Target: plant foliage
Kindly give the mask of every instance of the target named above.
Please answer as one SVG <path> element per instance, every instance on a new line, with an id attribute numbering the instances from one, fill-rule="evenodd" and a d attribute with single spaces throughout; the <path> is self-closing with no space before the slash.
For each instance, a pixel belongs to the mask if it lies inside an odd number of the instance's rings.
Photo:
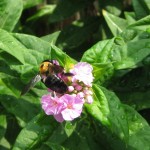
<path id="1" fill-rule="evenodd" d="M 101 0 L 36 0 L 32 1 L 28 0 L 1 0 L 0 3 L 0 149 L 5 150 L 9 149 L 16 150 L 42 150 L 40 149 L 49 150 L 49 149 L 56 150 L 93 150 L 97 149 L 102 150 L 142 150 L 150 150 L 150 0 L 119 0 L 121 1 Z M 24 96 L 20 96 L 20 92 L 33 76 L 37 74 L 39 65 L 44 59 L 57 59 L 61 65 L 67 68 L 70 64 L 74 64 L 78 61 L 89 62 L 93 67 L 94 80 L 93 89 L 93 93 L 94 102 L 90 105 L 85 105 L 81 117 L 70 122 L 57 123 L 51 116 L 46 116 L 42 110 L 40 101 L 43 94 L 47 92 L 44 85 L 39 83 Z"/>

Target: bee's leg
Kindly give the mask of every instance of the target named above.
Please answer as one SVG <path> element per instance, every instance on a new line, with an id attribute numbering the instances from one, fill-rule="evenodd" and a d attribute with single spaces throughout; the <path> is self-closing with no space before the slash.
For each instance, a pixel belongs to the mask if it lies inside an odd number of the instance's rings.
<path id="1" fill-rule="evenodd" d="M 53 97 L 56 97 L 56 95 L 55 91 L 53 91 L 49 94 Z"/>

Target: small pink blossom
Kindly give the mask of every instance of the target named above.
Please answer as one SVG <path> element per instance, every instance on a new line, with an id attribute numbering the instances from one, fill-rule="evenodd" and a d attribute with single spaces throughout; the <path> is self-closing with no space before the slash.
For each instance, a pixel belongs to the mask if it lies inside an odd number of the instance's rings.
<path id="1" fill-rule="evenodd" d="M 93 101 L 93 97 L 91 95 L 87 95 L 89 96 L 86 96 L 85 101 L 89 104 L 91 104 Z"/>
<path id="2" fill-rule="evenodd" d="M 63 119 L 61 112 L 60 114 L 54 115 L 54 117 L 57 121 L 61 123 L 62 122 L 64 121 L 64 117 Z"/>
<path id="3" fill-rule="evenodd" d="M 74 91 L 74 87 L 72 86 L 68 86 L 68 91 L 70 92 Z"/>
<path id="4" fill-rule="evenodd" d="M 53 97 L 49 94 L 47 95 L 42 96 L 42 102 L 41 100 L 43 110 L 44 110 L 47 115 L 56 115 L 60 113 L 63 108 L 64 107 L 62 102 L 60 98 L 56 97 Z"/>
<path id="5" fill-rule="evenodd" d="M 59 65 L 59 62 L 56 60 L 52 60 L 52 63 L 56 65 Z"/>
<path id="6" fill-rule="evenodd" d="M 82 90 L 82 86 L 81 85 L 77 85 L 76 84 L 75 89 L 78 91 Z"/>
<path id="7" fill-rule="evenodd" d="M 80 116 L 82 111 L 83 103 L 83 101 L 77 96 L 66 94 L 61 97 L 64 102 L 66 108 L 64 110 L 63 109 L 61 113 L 64 119 L 65 120 L 70 121 Z"/>
<path id="8" fill-rule="evenodd" d="M 73 69 L 72 69 L 69 71 L 75 75 L 72 77 L 72 82 L 77 82 L 75 81 L 83 82 L 85 85 L 90 86 L 91 86 L 91 82 L 92 84 L 94 77 L 93 79 L 92 71 L 93 69 L 91 65 L 85 62 L 80 62 L 76 64 Z"/>

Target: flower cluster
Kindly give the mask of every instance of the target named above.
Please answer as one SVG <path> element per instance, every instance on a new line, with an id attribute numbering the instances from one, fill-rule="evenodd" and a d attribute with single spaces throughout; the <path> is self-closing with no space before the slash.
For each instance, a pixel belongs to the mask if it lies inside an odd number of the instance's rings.
<path id="1" fill-rule="evenodd" d="M 92 87 L 93 78 L 92 71 L 93 69 L 91 65 L 85 62 L 78 62 L 71 70 L 70 68 L 69 72 L 74 75 L 66 79 L 66 77 L 61 77 L 62 80 L 66 83 L 68 87 L 68 91 L 64 94 L 61 95 L 57 93 L 52 96 L 52 94 L 49 94 L 42 96 L 42 107 L 46 114 L 49 115 L 53 115 L 55 119 L 59 122 L 63 122 L 64 120 L 69 121 L 70 121 L 80 116 L 83 108 L 83 105 L 85 102 L 90 104 L 93 102 L 92 93 L 91 87 Z M 59 64 L 57 61 L 55 62 L 58 64 Z M 52 92 L 51 90 L 48 91 Z"/>

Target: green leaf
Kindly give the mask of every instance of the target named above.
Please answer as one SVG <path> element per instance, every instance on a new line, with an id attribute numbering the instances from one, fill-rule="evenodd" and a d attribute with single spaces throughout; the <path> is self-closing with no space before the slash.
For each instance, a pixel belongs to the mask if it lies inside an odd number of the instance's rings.
<path id="1" fill-rule="evenodd" d="M 145 58 L 150 54 L 149 43 L 149 39 L 147 38 L 147 34 L 149 33 L 144 33 L 137 36 L 138 37 L 140 36 L 141 39 L 135 39 L 130 41 L 126 43 L 122 43 L 125 41 L 121 38 L 116 38 L 115 40 L 116 44 L 113 51 L 112 52 L 112 58 L 114 61 L 114 65 L 115 69 L 123 69 L 135 67 Z M 123 34 L 127 36 L 126 31 L 123 33 Z M 121 41 L 123 41 L 119 44 L 117 44 L 117 43 Z M 127 32 L 131 32 L 129 31 L 127 31 Z"/>
<path id="2" fill-rule="evenodd" d="M 0 1 L 0 9 L 1 7 L 0 12 L 0 28 L 4 29 L 8 31 L 12 31 L 17 23 L 21 15 L 23 9 L 23 5 L 22 0 L 2 0 L 4 1 Z"/>
<path id="3" fill-rule="evenodd" d="M 128 119 L 129 133 L 129 144 L 131 148 L 130 149 L 142 150 L 140 149 L 149 150 L 150 148 L 150 144 L 149 146 L 150 140 L 150 127 L 147 122 L 146 122 L 144 118 L 143 118 L 132 108 L 126 105 L 124 105 L 125 111 Z"/>
<path id="4" fill-rule="evenodd" d="M 68 57 L 67 55 L 57 48 L 49 43 L 44 41 L 39 38 L 32 36 L 20 34 L 14 34 L 13 33 L 14 37 L 10 34 L 3 30 L 0 30 L 0 38 L 1 40 L 0 44 L 0 48 L 4 51 L 8 53 L 17 59 L 23 64 L 29 64 L 33 66 L 35 65 L 39 65 L 43 60 L 47 59 L 51 59 L 51 58 L 55 59 L 59 57 L 58 61 L 64 59 L 66 58 L 64 57 Z M 61 57 L 58 56 L 62 55 L 61 56 Z"/>
<path id="5" fill-rule="evenodd" d="M 61 33 L 61 31 L 57 31 L 53 33 L 45 36 L 41 37 L 41 39 L 47 41 L 47 42 L 55 44 L 58 38 L 60 33 Z"/>
<path id="6" fill-rule="evenodd" d="M 103 10 L 103 15 L 110 29 L 114 36 L 115 36 L 122 32 L 127 26 L 127 21 L 124 19 L 118 17 L 107 12 L 108 11 Z"/>
<path id="7" fill-rule="evenodd" d="M 7 138 L 2 138 L 0 141 L 0 149 L 3 150 L 9 150 L 11 147 L 9 143 L 6 139 Z"/>
<path id="8" fill-rule="evenodd" d="M 92 64 L 94 69 L 93 72 L 95 79 L 95 81 L 99 80 L 101 83 L 105 81 L 111 77 L 113 73 L 114 69 L 114 68 L 110 59 L 110 54 L 113 49 L 112 49 L 113 47 L 114 39 L 110 39 L 112 40 L 107 40 L 101 41 L 97 43 L 84 53 L 84 54 L 81 60 L 81 61 L 85 62 L 84 61 L 89 63 Z"/>
<path id="9" fill-rule="evenodd" d="M 66 123 L 59 126 L 48 139 L 46 142 L 46 143 L 49 147 L 53 149 L 55 147 L 53 146 L 57 146 L 60 145 L 70 137 L 75 130 L 76 126 L 77 125 L 69 122 L 66 122 Z"/>
<path id="10" fill-rule="evenodd" d="M 90 146 L 88 142 L 86 137 L 81 137 L 83 136 L 79 135 L 77 133 L 75 134 L 68 139 L 64 144 L 66 149 L 68 150 L 72 149 L 70 150 L 76 150 L 76 149 L 80 150 L 87 149 L 85 150 L 90 150 Z"/>
<path id="11" fill-rule="evenodd" d="M 6 117 L 5 115 L 0 115 L 0 142 L 1 140 L 4 136 L 6 131 L 7 124 Z"/>
<path id="12" fill-rule="evenodd" d="M 33 103 L 33 102 L 35 99 L 38 103 L 38 99 L 34 97 L 29 96 L 31 97 L 22 98 L 16 99 L 18 98 L 8 95 L 0 95 L 0 101 L 6 110 L 10 113 L 16 116 L 16 117 L 18 121 L 20 126 L 23 127 L 35 116 L 40 112 L 40 107 L 36 104 Z M 29 102 L 29 98 L 30 98 L 30 101 L 32 102 Z"/>
<path id="13" fill-rule="evenodd" d="M 94 85 L 93 90 L 94 88 L 94 101 L 91 105 L 87 104 L 86 107 L 87 110 L 93 118 L 97 120 L 102 125 L 98 125 L 100 130 L 98 131 L 102 134 L 100 136 L 104 141 L 105 139 L 107 144 L 109 143 L 110 147 L 109 148 L 113 149 L 120 150 L 120 146 L 121 146 L 123 150 L 128 149 L 132 149 L 134 148 L 139 150 L 143 147 L 145 149 L 149 149 L 149 142 L 150 128 L 148 124 L 135 110 L 128 106 L 121 104 L 118 99 L 113 93 L 109 91 L 104 88 Z"/>
<path id="14" fill-rule="evenodd" d="M 25 128 L 23 128 L 17 138 L 15 143 L 13 147 L 13 150 L 20 150 L 31 149 L 35 149 L 45 141 L 53 132 L 58 125 L 55 120 L 51 118 L 53 117 L 46 116 L 42 113 L 32 119 L 27 125 Z"/>
<path id="15" fill-rule="evenodd" d="M 38 113 L 40 109 L 39 105 L 40 101 L 38 96 L 33 96 L 30 94 L 25 95 L 27 96 L 21 97 L 20 96 L 21 91 L 23 88 L 23 86 L 21 82 L 18 78 L 10 77 L 11 76 L 6 76 L 7 75 L 6 73 L 5 77 L 0 80 L 0 88 L 1 92 L 0 97 L 0 101 L 4 108 L 10 113 L 16 116 L 19 122 L 20 126 L 25 126 L 25 124 L 29 121 Z"/>
<path id="16" fill-rule="evenodd" d="M 112 49 L 113 44 L 114 40 L 115 39 L 110 39 L 112 40 L 107 40 L 101 41 L 97 43 L 84 53 L 84 54 L 81 60 L 87 62 L 92 63 L 90 64 L 97 63 L 106 63 L 110 62 L 109 57 L 110 56 L 108 56 L 110 52 Z"/>
<path id="17" fill-rule="evenodd" d="M 36 58 L 38 62 L 39 65 L 43 60 L 48 59 L 57 59 L 62 66 L 63 64 L 63 66 L 69 62 L 67 61 L 72 61 L 72 63 L 76 61 L 72 59 L 62 51 L 54 45 L 52 44 L 54 43 L 50 44 L 50 43 L 43 40 L 34 36 L 27 35 L 23 34 L 16 34 L 18 33 L 12 35 L 20 42 L 20 43 L 26 47 L 29 52 L 32 50 L 34 50 L 36 55 L 39 51 L 40 53 L 39 57 L 35 57 L 37 56 L 35 55 L 34 55 L 34 59 Z"/>
<path id="18" fill-rule="evenodd" d="M 32 1 L 30 0 L 23 0 L 23 4 L 24 8 L 25 9 L 35 6 L 43 2 L 43 0 L 36 0 Z"/>
<path id="19" fill-rule="evenodd" d="M 124 12 L 126 20 L 127 20 L 127 24 L 130 25 L 136 22 L 135 15 L 135 13 L 133 12 Z"/>
<path id="20" fill-rule="evenodd" d="M 150 7 L 148 9 L 148 4 L 150 6 L 150 2 L 146 0 L 132 0 L 132 2 L 136 15 L 137 18 L 140 19 L 148 15 L 149 15 L 150 11 Z"/>
<path id="21" fill-rule="evenodd" d="M 147 16 L 143 18 L 128 26 L 127 29 L 129 28 L 130 30 L 130 28 L 133 29 L 138 30 L 136 31 L 140 30 L 144 31 L 149 30 L 150 26 L 149 28 L 150 20 L 150 15 Z"/>
<path id="22" fill-rule="evenodd" d="M 104 88 L 99 88 L 99 87 L 95 85 L 93 86 L 94 94 L 94 101 L 91 105 L 87 104 L 86 107 L 87 110 L 90 114 L 95 119 L 108 129 L 111 132 L 121 140 L 122 140 L 125 142 L 127 142 L 129 137 L 127 121 L 126 115 L 123 108 L 122 109 L 122 105 L 118 99 L 115 95 L 115 94 L 109 91 Z"/>
<path id="23" fill-rule="evenodd" d="M 54 5 L 45 5 L 40 8 L 36 13 L 37 14 L 35 14 L 27 19 L 27 21 L 32 21 L 40 18 L 41 17 L 46 16 L 44 15 L 49 15 L 53 13 L 56 7 L 56 5 L 52 4 Z"/>
<path id="24" fill-rule="evenodd" d="M 18 72 L 23 75 L 24 74 L 28 72 L 29 73 L 33 72 L 32 73 L 30 76 L 33 75 L 37 74 L 39 65 L 43 60 L 50 59 L 57 59 L 60 63 L 63 66 L 68 63 L 68 61 L 76 62 L 68 56 L 63 52 L 55 46 L 39 38 L 32 36 L 21 34 L 13 34 L 13 36 L 9 33 L 3 30 L 0 30 L 0 40 L 1 38 L 0 45 L 0 49 L 9 54 L 15 58 L 17 59 L 13 62 L 16 64 L 17 61 L 16 60 L 18 60 L 18 65 L 13 65 L 11 59 L 10 60 L 8 59 L 7 61 L 8 55 L 6 54 L 7 55 L 2 55 L 4 58 L 4 60 L 7 60 L 6 63 L 11 66 L 12 69 L 17 71 Z M 34 74 L 33 74 L 34 69 L 35 70 Z M 19 61 L 20 62 L 22 63 L 19 64 Z"/>

